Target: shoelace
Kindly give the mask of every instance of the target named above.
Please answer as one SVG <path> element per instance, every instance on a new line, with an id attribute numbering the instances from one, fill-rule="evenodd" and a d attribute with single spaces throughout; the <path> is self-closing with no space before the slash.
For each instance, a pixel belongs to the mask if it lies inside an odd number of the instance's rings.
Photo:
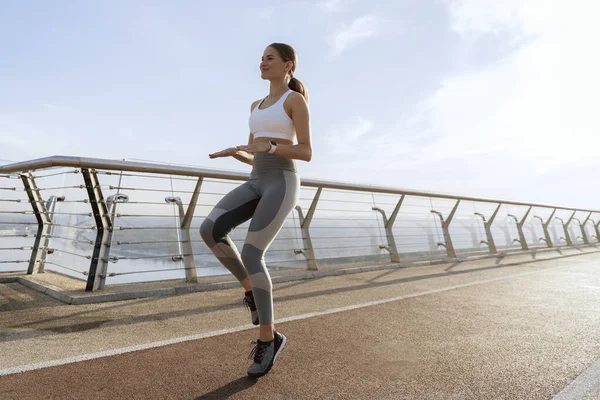
<path id="1" fill-rule="evenodd" d="M 268 348 L 269 344 L 267 343 L 258 343 L 257 341 L 253 341 L 250 343 L 255 345 L 255 346 L 252 350 L 248 358 L 249 359 L 253 358 L 254 362 L 260 364 L 265 353 Z"/>
<path id="2" fill-rule="evenodd" d="M 245 296 L 243 300 L 243 303 L 246 308 L 251 311 L 252 311 L 256 310 L 255 301 L 254 303 L 254 298 L 249 296 Z"/>

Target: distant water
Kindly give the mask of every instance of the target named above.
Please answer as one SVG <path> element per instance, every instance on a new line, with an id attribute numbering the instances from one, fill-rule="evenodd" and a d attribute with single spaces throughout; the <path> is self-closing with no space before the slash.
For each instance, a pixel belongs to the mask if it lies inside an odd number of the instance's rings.
<path id="1" fill-rule="evenodd" d="M 109 263 L 107 272 L 128 273 L 106 279 L 108 284 L 184 278 L 183 262 L 160 256 L 181 254 L 177 243 L 122 245 L 116 243 L 130 241 L 145 242 L 159 240 L 176 240 L 176 230 L 152 230 L 116 231 L 110 256 L 132 258 Z M 317 224 L 311 231 L 311 236 L 323 238 L 336 238 L 329 240 L 325 239 L 313 240 L 316 256 L 324 264 L 329 258 L 341 262 L 383 259 L 389 259 L 389 252 L 379 248 L 379 244 L 386 244 L 386 238 L 380 229 L 369 227 L 351 229 L 319 228 Z M 87 279 L 85 275 L 50 264 L 55 263 L 82 272 L 89 270 L 89 260 L 72 254 L 91 255 L 93 246 L 85 242 L 95 240 L 95 231 L 80 231 L 57 227 L 53 234 L 69 239 L 52 239 L 49 246 L 57 249 L 54 254 L 48 254 L 46 268 L 81 279 Z M 425 226 L 420 234 L 414 230 L 394 230 L 396 244 L 401 256 L 405 258 L 433 256 L 439 257 L 445 255 L 445 249 L 436 244 L 443 239 L 434 226 Z M 302 248 L 301 230 L 283 229 L 265 256 L 267 266 L 274 269 L 285 268 L 307 268 L 304 256 L 294 254 L 294 249 Z M 191 233 L 198 277 L 229 274 L 200 240 L 198 229 L 194 228 Z M 487 247 L 479 242 L 486 239 L 484 231 L 467 227 L 452 229 L 454 245 L 457 251 L 486 251 Z M 0 232 L 0 248 L 10 247 L 31 246 L 36 227 L 3 226 Z M 506 227 L 499 224 L 493 231 L 498 248 L 519 248 L 519 243 L 510 243 L 510 238 L 518 236 Z M 1 260 L 29 260 L 30 250 L 6 250 L 1 252 Z M 232 232 L 231 236 L 241 252 L 245 230 L 241 228 Z M 26 270 L 27 263 L 11 264 L 1 263 L 0 271 Z M 541 236 L 535 229 L 530 229 L 528 241 Z M 554 242 L 558 243 L 561 231 L 553 229 Z M 5 235 L 30 234 L 28 238 L 10 238 Z M 338 239 L 339 236 L 368 236 L 364 238 Z M 573 238 L 577 237 L 576 229 L 570 229 Z M 137 271 L 147 271 L 143 273 L 129 274 Z M 543 243 L 534 243 L 538 246 L 545 247 Z M 407 231 L 416 233 L 406 235 Z"/>

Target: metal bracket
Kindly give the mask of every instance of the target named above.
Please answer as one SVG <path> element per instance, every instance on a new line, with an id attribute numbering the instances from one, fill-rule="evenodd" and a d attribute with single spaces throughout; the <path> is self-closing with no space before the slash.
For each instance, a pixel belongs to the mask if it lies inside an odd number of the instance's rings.
<path id="1" fill-rule="evenodd" d="M 187 211 L 185 211 L 180 197 L 169 197 L 165 198 L 166 203 L 176 204 L 179 212 L 178 237 L 179 255 L 174 257 L 172 261 L 183 261 L 186 275 L 186 281 L 195 283 L 198 282 L 190 231 L 191 224 L 197 203 L 203 181 L 203 177 L 199 177 L 188 206 Z"/>
<path id="2" fill-rule="evenodd" d="M 43 271 L 45 264 L 47 254 L 52 254 L 49 248 L 50 238 L 54 231 L 54 213 L 57 202 L 61 202 L 65 200 L 65 196 L 50 196 L 45 206 L 48 213 L 47 216 L 49 223 L 45 226 L 43 235 L 44 241 L 40 249 L 40 259 L 39 257 L 40 272 L 44 272 Z"/>
<path id="3" fill-rule="evenodd" d="M 474 214 L 482 218 L 484 225 L 487 241 L 480 241 L 488 246 L 491 254 L 496 254 L 497 250 L 493 236 L 491 231 L 491 227 L 503 203 L 499 203 L 494 212 L 487 222 L 484 215 L 480 213 L 475 212 Z"/>
<path id="4" fill-rule="evenodd" d="M 568 230 L 568 226 L 574 217 L 576 211 L 573 211 L 573 212 L 570 218 L 569 218 L 566 223 L 562 218 L 558 217 L 555 218 L 560 221 L 563 227 L 564 237 L 561 237 L 561 239 L 565 239 L 566 242 L 568 246 L 572 246 L 573 244 L 570 234 Z"/>
<path id="5" fill-rule="evenodd" d="M 447 249 L 447 253 L 450 258 L 455 258 L 457 257 L 451 238 L 451 236 L 449 231 L 449 227 L 455 213 L 456 212 L 461 200 L 457 200 L 455 205 L 448 217 L 448 218 L 444 219 L 443 214 L 439 212 L 431 209 L 431 213 L 438 215 L 441 221 L 442 228 L 444 236 L 445 243 L 438 243 L 439 246 L 443 246 Z"/>
<path id="6" fill-rule="evenodd" d="M 579 225 L 581 232 L 581 237 L 583 241 L 586 245 L 590 244 L 589 239 L 587 233 L 585 229 L 585 226 L 590 218 L 592 214 L 592 212 L 590 212 L 586 219 L 582 222 L 578 219 L 576 218 L 572 218 L 579 223 Z"/>
<path id="7" fill-rule="evenodd" d="M 542 218 L 538 216 L 534 216 L 533 218 L 539 219 L 541 222 L 543 229 L 545 237 L 546 238 L 541 238 L 539 239 L 545 241 L 548 247 L 551 248 L 553 247 L 553 243 L 548 229 L 549 224 L 551 221 L 557 209 L 555 207 L 551 214 L 545 222 Z"/>
<path id="8" fill-rule="evenodd" d="M 125 203 L 129 201 L 129 196 L 121 193 L 117 193 L 114 195 L 109 196 L 106 200 L 106 205 L 108 212 L 105 217 L 110 223 L 110 227 L 107 231 L 106 240 L 103 244 L 100 260 L 102 262 L 99 274 L 100 278 L 98 289 L 103 289 L 105 284 L 105 280 L 107 276 L 112 276 L 107 273 L 109 262 L 117 263 L 119 258 L 110 256 L 114 233 L 114 222 L 117 215 L 117 207 L 119 203 Z"/>
<path id="9" fill-rule="evenodd" d="M 520 243 L 523 250 L 528 250 L 529 248 L 522 228 L 532 208 L 532 206 L 530 206 L 520 221 L 516 216 L 512 214 L 508 214 L 508 216 L 513 218 L 514 219 L 516 223 L 519 236 L 519 239 L 514 239 L 513 242 L 515 241 Z"/>
<path id="10" fill-rule="evenodd" d="M 404 199 L 406 195 L 402 195 L 399 200 L 388 221 L 386 214 L 384 210 L 378 207 L 372 207 L 372 210 L 380 212 L 383 218 L 387 241 L 387 246 L 379 247 L 386 249 L 390 254 L 392 262 L 400 263 L 400 259 L 398 251 L 393 234 L 392 229 L 398 213 Z"/>

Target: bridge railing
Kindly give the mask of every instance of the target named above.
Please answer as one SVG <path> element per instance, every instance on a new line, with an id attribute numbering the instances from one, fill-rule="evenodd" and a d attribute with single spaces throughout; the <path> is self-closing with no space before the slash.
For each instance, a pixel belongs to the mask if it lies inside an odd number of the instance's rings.
<path id="1" fill-rule="evenodd" d="M 101 289 L 107 284 L 184 278 L 190 282 L 197 282 L 198 278 L 228 273 L 204 244 L 199 233 L 199 225 L 221 197 L 248 178 L 248 174 L 155 163 L 56 156 L 0 166 L 0 271 L 25 271 L 29 274 L 42 273 L 47 268 L 85 280 L 88 291 Z M 366 261 L 404 262 L 417 260 L 454 259 L 460 257 L 545 248 L 596 244 L 599 240 L 600 211 L 560 206 L 416 191 L 399 188 L 302 179 L 300 203 L 289 217 L 265 256 L 268 267 L 273 270 L 295 268 L 317 270 L 319 266 Z M 231 232 L 232 241 L 242 248 L 248 222 Z"/>

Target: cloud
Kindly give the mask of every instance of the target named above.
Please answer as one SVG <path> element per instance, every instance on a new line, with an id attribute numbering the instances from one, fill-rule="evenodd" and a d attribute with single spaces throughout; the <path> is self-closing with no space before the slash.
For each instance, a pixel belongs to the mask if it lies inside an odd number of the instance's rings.
<path id="1" fill-rule="evenodd" d="M 451 14 L 449 28 L 457 33 L 453 62 L 466 67 L 436 82 L 438 87 L 393 120 L 373 120 L 369 131 L 357 140 L 344 145 L 344 136 L 340 134 L 337 141 L 351 157 L 335 157 L 335 169 L 312 172 L 316 176 L 327 175 L 328 179 L 366 181 L 375 184 L 547 203 L 578 205 L 593 208 L 600 198 L 596 183 L 600 142 L 600 120 L 596 119 L 597 98 L 600 91 L 600 59 L 592 51 L 600 31 L 593 14 L 579 3 L 555 2 L 554 8 L 545 8 L 535 15 L 529 12 L 538 2 L 534 0 L 523 0 L 523 4 L 511 2 L 504 11 L 494 14 L 478 2 L 459 1 L 462 14 Z M 485 49 L 486 60 L 469 63 L 480 54 L 482 45 L 498 46 Z M 453 4 L 448 2 L 449 13 Z"/>
<path id="2" fill-rule="evenodd" d="M 337 56 L 347 49 L 355 44 L 368 38 L 373 37 L 380 33 L 381 19 L 373 15 L 367 15 L 355 19 L 350 25 L 343 25 L 330 37 L 330 41 L 333 47 L 333 55 Z"/>
<path id="3" fill-rule="evenodd" d="M 317 3 L 317 8 L 322 11 L 326 13 L 334 13 L 339 12 L 344 10 L 346 5 L 348 4 L 348 0 L 326 0 Z"/>
<path id="4" fill-rule="evenodd" d="M 446 0 L 450 21 L 451 29 L 464 36 L 486 33 L 499 34 L 504 31 L 519 31 L 527 35 L 538 33 L 556 16 L 556 2 L 544 0 L 505 0 L 501 1 L 487 0 Z"/>
<path id="5" fill-rule="evenodd" d="M 554 7 L 542 7 L 539 0 L 496 2 L 483 2 L 471 0 L 458 0 L 449 2 L 452 29 L 468 37 L 464 44 L 468 51 L 478 51 L 470 48 L 475 38 L 501 34 L 501 39 L 509 41 L 525 34 L 528 38 L 508 56 L 489 62 L 486 66 L 449 77 L 441 82 L 440 87 L 394 125 L 386 136 L 397 135 L 399 148 L 407 143 L 406 137 L 422 136 L 429 139 L 414 147 L 412 151 L 396 162 L 401 164 L 430 163 L 450 158 L 489 154 L 504 158 L 507 163 L 524 162 L 538 174 L 573 164 L 584 165 L 596 158 L 600 147 L 600 123 L 595 116 L 594 104 L 600 91 L 600 80 L 597 73 L 600 68 L 600 58 L 591 56 L 590 50 L 600 32 L 590 13 L 570 2 L 556 2 Z M 540 6 L 538 14 L 531 11 Z"/>
<path id="6" fill-rule="evenodd" d="M 327 136 L 327 140 L 331 154 L 344 154 L 355 153 L 365 146 L 360 143 L 364 140 L 364 136 L 372 131 L 374 127 L 373 122 L 360 116 L 357 116 L 352 120 L 342 124 L 341 126 L 329 132 Z"/>

